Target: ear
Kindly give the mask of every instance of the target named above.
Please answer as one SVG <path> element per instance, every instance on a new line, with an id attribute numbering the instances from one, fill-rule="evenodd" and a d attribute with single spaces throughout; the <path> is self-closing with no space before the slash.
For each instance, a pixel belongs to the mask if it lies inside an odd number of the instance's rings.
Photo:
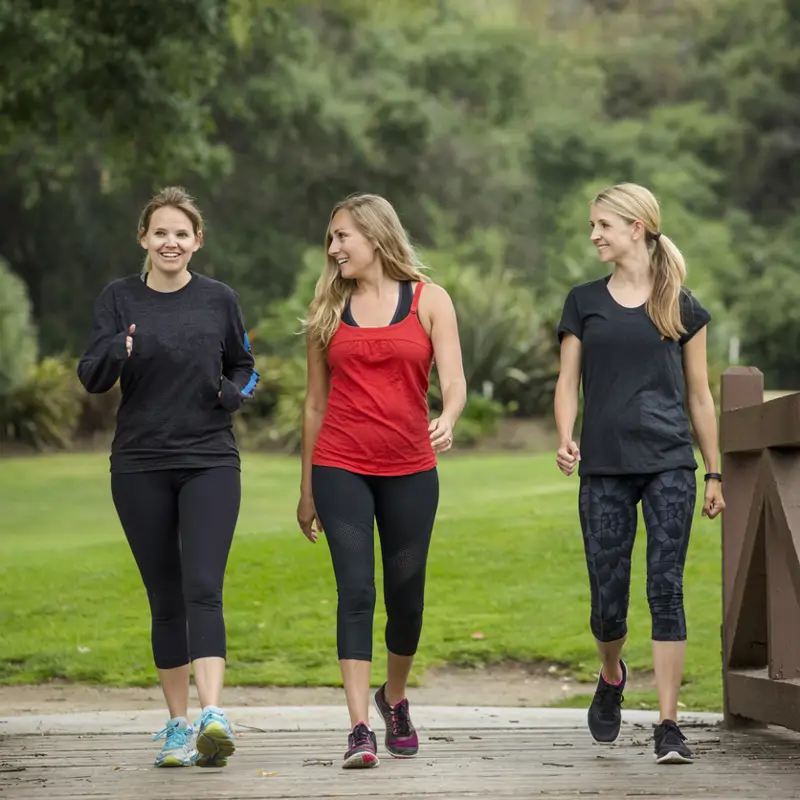
<path id="1" fill-rule="evenodd" d="M 635 220 L 632 225 L 632 237 L 634 241 L 635 241 L 646 236 L 646 228 L 644 224 L 641 220 Z"/>
<path id="2" fill-rule="evenodd" d="M 139 231 L 139 237 L 138 235 L 140 245 L 143 249 L 148 250 L 146 243 L 144 241 L 144 237 L 146 233 L 145 228 L 140 228 Z"/>
<path id="3" fill-rule="evenodd" d="M 202 247 L 204 242 L 203 235 L 203 231 L 198 231 L 195 237 L 195 245 L 192 252 L 195 252 Z"/>

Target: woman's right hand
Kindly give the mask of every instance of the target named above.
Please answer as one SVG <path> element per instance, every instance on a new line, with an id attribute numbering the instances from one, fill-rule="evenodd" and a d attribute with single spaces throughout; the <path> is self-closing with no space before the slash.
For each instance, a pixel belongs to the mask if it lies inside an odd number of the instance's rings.
<path id="1" fill-rule="evenodd" d="M 318 539 L 318 533 L 323 530 L 319 521 L 312 495 L 301 494 L 300 500 L 298 504 L 297 515 L 297 519 L 301 530 L 308 540 L 313 543 L 316 543 Z"/>
<path id="2" fill-rule="evenodd" d="M 576 443 L 571 440 L 563 441 L 557 451 L 556 462 L 558 467 L 565 475 L 570 476 L 573 472 L 577 464 L 580 460 L 580 451 Z"/>

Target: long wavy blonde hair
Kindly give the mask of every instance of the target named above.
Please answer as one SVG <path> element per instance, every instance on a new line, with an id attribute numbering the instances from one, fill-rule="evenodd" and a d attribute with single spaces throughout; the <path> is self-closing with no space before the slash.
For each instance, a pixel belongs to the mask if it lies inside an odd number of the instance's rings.
<path id="1" fill-rule="evenodd" d="M 331 222 L 338 211 L 345 210 L 349 212 L 359 230 L 375 248 L 381 260 L 384 272 L 389 278 L 399 281 L 429 281 L 421 270 L 425 269 L 409 239 L 393 206 L 383 197 L 373 194 L 355 194 L 336 204 L 331 213 L 325 239 L 325 267 L 316 285 L 314 298 L 309 307 L 304 326 L 305 331 L 321 349 L 326 349 L 340 322 L 342 313 L 356 286 L 356 280 L 343 278 L 338 264 L 328 253 L 332 240 Z"/>
<path id="2" fill-rule="evenodd" d="M 602 206 L 615 213 L 630 223 L 639 220 L 645 225 L 646 238 L 653 274 L 653 289 L 646 305 L 646 311 L 661 334 L 666 338 L 678 340 L 685 331 L 680 312 L 680 295 L 687 273 L 684 259 L 680 251 L 670 239 L 661 233 L 661 212 L 657 199 L 647 188 L 632 183 L 622 183 L 602 190 L 592 201 L 592 205 Z"/>
<path id="3" fill-rule="evenodd" d="M 181 186 L 169 186 L 164 188 L 150 199 L 141 212 L 138 227 L 138 238 L 140 242 L 148 231 L 153 213 L 160 208 L 169 207 L 177 209 L 185 213 L 191 222 L 195 237 L 202 236 L 203 226 L 203 219 L 201 213 L 197 207 L 194 198 Z M 144 272 L 148 272 L 152 269 L 152 265 L 149 253 L 145 257 L 143 268 Z"/>

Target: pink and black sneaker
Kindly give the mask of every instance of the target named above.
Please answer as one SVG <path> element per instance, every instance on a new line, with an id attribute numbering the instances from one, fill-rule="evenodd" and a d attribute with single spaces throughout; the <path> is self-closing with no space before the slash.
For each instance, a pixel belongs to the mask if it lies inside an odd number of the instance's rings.
<path id="1" fill-rule="evenodd" d="M 379 760 L 376 753 L 377 745 L 375 733 L 364 723 L 360 721 L 352 730 L 348 738 L 348 749 L 345 754 L 342 769 L 367 768 L 378 766 Z"/>
<path id="2" fill-rule="evenodd" d="M 375 706 L 385 721 L 386 729 L 385 745 L 387 750 L 394 758 L 409 758 L 417 755 L 419 747 L 418 736 L 410 718 L 408 699 L 404 698 L 394 706 L 390 705 L 385 696 L 385 690 L 386 684 L 383 684 L 374 695 Z"/>

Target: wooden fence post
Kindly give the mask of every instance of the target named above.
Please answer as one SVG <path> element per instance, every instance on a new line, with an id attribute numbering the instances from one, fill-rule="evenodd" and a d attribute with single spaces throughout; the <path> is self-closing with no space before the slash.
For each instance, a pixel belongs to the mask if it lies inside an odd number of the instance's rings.
<path id="1" fill-rule="evenodd" d="M 758 469 L 759 453 L 735 454 L 724 453 L 727 432 L 726 413 L 735 409 L 763 403 L 764 382 L 763 375 L 758 369 L 750 367 L 730 367 L 721 375 L 721 403 L 720 436 L 724 494 L 726 505 L 722 521 L 722 623 L 721 627 L 724 717 L 725 725 L 729 727 L 751 726 L 752 722 L 730 712 L 727 674 L 730 666 L 729 661 L 731 631 L 727 631 L 725 623 L 743 544 Z M 755 600 L 747 609 L 748 619 L 743 621 L 749 636 L 749 666 L 766 666 L 767 658 L 766 630 L 762 627 L 766 617 L 766 597 Z M 766 564 L 763 564 L 763 581 L 766 586 Z"/>

